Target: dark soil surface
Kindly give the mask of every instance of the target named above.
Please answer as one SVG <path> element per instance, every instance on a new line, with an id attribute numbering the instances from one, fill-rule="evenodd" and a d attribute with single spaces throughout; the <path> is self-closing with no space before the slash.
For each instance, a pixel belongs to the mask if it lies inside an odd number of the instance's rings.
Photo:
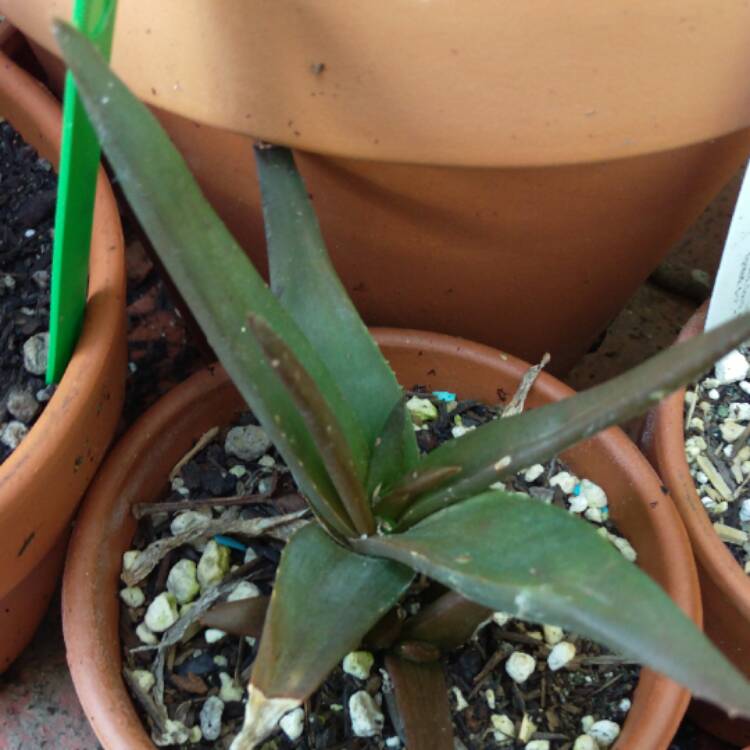
<path id="1" fill-rule="evenodd" d="M 491 621 L 469 643 L 449 656 L 447 667 L 456 736 L 468 750 L 497 747 L 492 715 L 507 715 L 517 730 L 525 720 L 535 723 L 534 738 L 551 740 L 551 750 L 567 750 L 581 731 L 581 719 L 587 715 L 623 723 L 638 676 L 638 668 L 606 653 L 597 645 L 568 634 L 564 638 L 574 643 L 578 654 L 570 666 L 551 673 L 545 663 L 552 646 L 544 642 L 541 627 L 511 619 L 501 626 Z M 399 742 L 382 659 L 377 653 L 368 679 L 360 680 L 337 668 L 306 706 L 305 732 L 295 741 L 280 733 L 266 743 L 265 750 L 332 750 L 340 748 L 368 750 L 403 746 Z M 181 509 L 195 507 L 185 501 L 209 498 L 246 498 L 226 505 L 215 499 L 213 518 L 268 516 L 304 508 L 291 476 L 272 447 L 260 460 L 242 461 L 224 452 L 225 428 L 178 471 L 168 500 Z M 242 725 L 244 688 L 255 656 L 255 642 L 229 636 L 208 644 L 204 630 L 170 651 L 166 657 L 164 701 L 169 717 L 178 719 L 188 728 L 199 725 L 203 703 L 233 679 L 239 691 L 234 700 L 224 701 L 220 739 L 174 745 L 186 748 L 226 748 Z M 165 589 L 165 580 L 172 566 L 180 559 L 199 561 L 201 553 L 188 543 L 166 555 L 141 586 L 146 600 L 136 608 L 122 607 L 121 639 L 126 668 L 152 671 L 155 651 L 137 651 L 142 644 L 135 632 L 150 602 Z M 469 428 L 493 419 L 499 411 L 474 402 L 446 403 L 424 393 L 417 395 L 430 397 L 440 414 L 416 434 L 423 450 L 429 450 L 450 437 L 457 421 Z M 270 593 L 283 542 L 268 539 L 241 538 L 255 553 L 249 565 L 244 550 L 230 549 L 232 566 L 264 594 Z M 376 699 L 384 715 L 384 729 L 378 737 L 362 738 L 353 735 L 347 708 L 350 695 L 364 689 Z M 155 540 L 170 536 L 175 511 L 143 516 L 133 546 L 141 551 Z M 522 686 L 513 682 L 502 666 L 509 653 L 521 649 L 537 659 L 538 669 Z M 532 491 L 543 500 L 566 504 L 560 488 L 549 488 L 548 477 L 564 468 L 555 461 L 545 475 L 536 479 L 534 489 L 521 476 L 512 483 L 514 489 Z M 155 712 L 148 690 L 145 696 L 136 690 L 132 693 L 147 725 L 153 727 Z M 508 749 L 525 747 L 523 741 L 502 745 Z M 415 592 L 406 599 L 408 609 L 418 597 Z M 252 415 L 246 414 L 239 423 L 254 423 Z M 457 705 L 459 690 L 464 706 Z"/>
<path id="2" fill-rule="evenodd" d="M 0 313 L 0 399 L 0 462 L 4 461 L 36 419 L 52 392 L 45 388 L 43 372 L 29 372 L 24 365 L 24 344 L 31 338 L 47 332 L 49 324 L 49 286 L 56 183 L 56 177 L 49 162 L 38 157 L 37 153 L 19 137 L 6 121 L 0 124 Z M 43 339 L 37 338 L 37 355 L 44 348 Z M 37 369 L 41 369 L 42 360 L 37 356 Z"/>

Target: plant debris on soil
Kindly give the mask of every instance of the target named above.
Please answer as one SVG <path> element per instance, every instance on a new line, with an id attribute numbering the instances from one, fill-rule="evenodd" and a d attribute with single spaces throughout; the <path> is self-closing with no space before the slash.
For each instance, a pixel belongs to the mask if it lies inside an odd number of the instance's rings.
<path id="1" fill-rule="evenodd" d="M 39 156 L 6 121 L 0 123 L 0 299 L 0 350 L 2 354 L 0 365 L 0 462 L 4 461 L 21 442 L 52 395 L 53 388 L 45 386 L 44 375 L 46 370 L 52 240 L 56 191 L 56 177 L 50 163 Z"/>
<path id="2" fill-rule="evenodd" d="M 161 502 L 133 507 L 139 523 L 132 549 L 124 556 L 121 625 L 125 679 L 155 743 L 180 748 L 228 748 L 243 723 L 245 690 L 256 651 L 256 638 L 237 638 L 201 625 L 198 618 L 216 602 L 269 595 L 285 539 L 299 526 L 306 507 L 287 468 L 249 412 L 229 428 L 210 430 L 173 470 L 170 495 Z M 579 736 L 598 737 L 602 748 L 616 737 L 627 714 L 640 668 L 611 654 L 595 644 L 548 625 L 534 625 L 496 613 L 469 642 L 445 659 L 457 749 L 570 750 Z M 403 747 L 399 721 L 382 655 L 357 652 L 348 656 L 304 706 L 281 720 L 281 731 L 262 746 L 266 750 L 370 750 Z M 558 460 L 528 468 L 506 485 L 541 502 L 554 503 L 584 516 L 629 559 L 635 560 L 635 552 L 609 522 L 606 493 L 593 483 L 575 476 Z M 473 401 L 456 401 L 453 394 L 418 389 L 407 402 L 423 452 L 499 416 L 502 410 Z M 401 605 L 410 615 L 419 610 L 424 581 L 418 580 Z M 352 722 L 357 705 L 364 716 Z"/>
<path id="3" fill-rule="evenodd" d="M 719 536 L 745 572 L 750 574 L 750 382 L 747 378 L 750 370 L 750 347 L 741 347 L 719 361 L 712 372 L 685 392 L 685 446 L 686 456 L 698 494 Z"/>

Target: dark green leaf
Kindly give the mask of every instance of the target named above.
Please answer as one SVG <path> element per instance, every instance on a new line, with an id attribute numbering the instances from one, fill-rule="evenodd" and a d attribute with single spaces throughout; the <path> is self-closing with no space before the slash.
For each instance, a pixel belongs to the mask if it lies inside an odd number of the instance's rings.
<path id="1" fill-rule="evenodd" d="M 416 465 L 418 456 L 415 452 L 401 450 L 406 440 L 404 433 L 405 429 L 410 433 L 409 440 L 413 441 L 414 430 L 402 397 L 397 402 L 393 407 L 380 433 L 376 438 L 372 446 L 367 485 L 368 495 L 376 502 L 383 492 L 396 482 Z"/>
<path id="2" fill-rule="evenodd" d="M 698 696 L 750 717 L 750 685 L 653 581 L 603 539 L 587 523 L 558 508 L 512 493 L 488 492 L 437 513 L 403 534 L 357 540 L 353 547 L 368 554 L 378 554 L 403 563 L 484 606 L 536 622 L 551 622 L 590 638 L 662 672 L 687 686 Z"/>
<path id="3" fill-rule="evenodd" d="M 386 659 L 386 669 L 393 682 L 395 702 L 406 746 L 410 750 L 454 750 L 454 743 L 451 710 L 448 698 L 448 689 L 442 664 L 438 663 L 420 664 L 390 654 Z"/>
<path id="4" fill-rule="evenodd" d="M 289 392 L 314 440 L 328 472 L 342 502 L 358 534 L 372 534 L 376 529 L 363 481 L 367 469 L 362 461 L 357 461 L 356 456 L 361 456 L 367 449 L 353 451 L 344 434 L 336 415 L 310 376 L 287 345 L 261 317 L 250 315 L 248 322 L 271 366 Z"/>
<path id="5" fill-rule="evenodd" d="M 357 647 L 365 634 L 398 600 L 408 587 L 413 576 L 410 569 L 394 562 L 354 554 L 330 539 L 320 527 L 310 524 L 295 534 L 285 548 L 277 573 L 271 601 L 253 670 L 242 742 L 237 747 L 252 747 L 251 741 L 259 740 L 275 727 L 275 720 L 310 695 L 344 656 Z"/>
<path id="6" fill-rule="evenodd" d="M 269 603 L 269 598 L 264 596 L 253 597 L 236 601 L 226 601 L 215 605 L 200 618 L 200 622 L 204 627 L 217 628 L 233 635 L 258 638 L 261 634 L 266 613 Z"/>
<path id="7" fill-rule="evenodd" d="M 334 409 L 348 435 L 356 433 L 356 420 L 322 361 L 291 317 L 285 312 L 203 196 L 179 153 L 148 109 L 129 92 L 83 35 L 63 22 L 55 22 L 55 34 L 75 78 L 90 119 L 128 199 L 180 292 L 185 298 L 221 362 L 277 446 L 318 515 L 340 533 L 350 533 L 346 517 L 309 434 L 290 397 L 261 355 L 247 327 L 247 316 L 252 311 L 266 318 L 296 354 Z"/>
<path id="8" fill-rule="evenodd" d="M 401 398 L 402 391 L 393 373 L 367 330 L 334 270 L 329 258 L 312 203 L 289 150 L 283 147 L 256 147 L 256 160 L 262 194 L 272 288 L 304 332 L 317 348 L 358 417 L 371 445 L 380 434 L 391 409 Z M 409 467 L 416 463 L 418 456 L 416 441 L 408 419 L 404 414 L 404 424 L 410 428 L 401 432 L 399 443 L 388 443 L 387 448 L 402 456 Z"/>
<path id="9" fill-rule="evenodd" d="M 406 623 L 402 632 L 402 637 L 432 643 L 446 653 L 468 641 L 480 624 L 493 613 L 482 605 L 468 599 L 453 591 L 449 591 L 421 609 L 418 614 Z"/>
<path id="10" fill-rule="evenodd" d="M 708 333 L 674 346 L 624 374 L 571 398 L 517 415 L 485 424 L 457 439 L 446 442 L 423 459 L 417 471 L 426 473 L 440 466 L 462 466 L 462 472 L 437 489 L 418 499 L 403 516 L 401 527 L 408 527 L 439 509 L 484 490 L 496 481 L 535 463 L 547 460 L 564 449 L 595 434 L 602 429 L 635 416 L 652 406 L 677 387 L 698 377 L 727 351 L 750 337 L 750 315 L 744 315 Z"/>

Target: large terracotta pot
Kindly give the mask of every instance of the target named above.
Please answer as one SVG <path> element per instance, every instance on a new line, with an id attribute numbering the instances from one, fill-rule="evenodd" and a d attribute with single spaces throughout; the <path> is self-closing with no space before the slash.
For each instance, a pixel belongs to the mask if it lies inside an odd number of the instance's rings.
<path id="1" fill-rule="evenodd" d="M 257 263 L 264 266 L 263 235 L 250 146 L 253 135 L 295 147 L 337 268 L 368 323 L 439 330 L 502 346 L 532 360 L 550 349 L 553 372 L 571 367 L 750 152 L 750 101 L 736 87 L 750 67 L 750 9 L 740 0 L 725 0 L 719 9 L 700 0 L 576 0 L 570 4 L 549 0 L 443 0 L 439 2 L 344 0 L 273 2 L 266 0 L 131 0 L 119 6 L 112 64 L 141 97 L 164 113 L 163 119 L 216 208 Z M 70 17 L 71 0 L 0 0 L 0 10 L 43 48 L 55 50 L 49 23 L 53 16 Z"/>
<path id="2" fill-rule="evenodd" d="M 98 738 L 107 750 L 155 750 L 133 707 L 122 680 L 118 622 L 118 581 L 122 554 L 130 545 L 137 525 L 130 512 L 132 503 L 157 500 L 167 491 L 169 470 L 208 428 L 229 422 L 244 404 L 220 367 L 200 372 L 168 394 L 140 419 L 114 450 L 92 486 L 78 520 L 69 551 L 63 589 L 64 631 L 70 669 L 78 696 Z M 633 444 L 617 429 L 611 429 L 569 451 L 565 456 L 575 470 L 607 488 L 614 519 L 637 549 L 641 566 L 658 581 L 696 623 L 701 621 L 700 599 L 694 565 L 685 532 L 668 497 L 661 490 L 659 480 Z M 498 387 L 512 392 L 527 367 L 524 362 L 490 348 L 447 336 L 389 329 L 375 329 L 376 338 L 403 385 L 424 384 L 429 388 L 458 390 L 460 397 L 496 401 Z M 666 750 L 690 699 L 687 691 L 660 675 L 644 669 L 617 749 L 624 750 Z M 531 391 L 530 407 L 570 396 L 573 391 L 544 373 Z"/>
<path id="3" fill-rule="evenodd" d="M 704 608 L 706 633 L 730 660 L 750 678 L 750 581 L 716 533 L 696 491 L 685 455 L 684 414 L 683 406 L 685 390 L 682 389 L 665 400 L 649 414 L 642 444 L 668 488 L 688 531 L 697 562 Z M 696 703 L 691 710 L 696 719 L 714 734 L 738 745 L 750 744 L 750 722 L 744 721 L 731 722 L 719 711 L 704 704 Z M 691 338 L 703 331 L 706 309 L 705 304 L 688 322 L 679 336 L 679 341 Z"/>
<path id="4" fill-rule="evenodd" d="M 82 335 L 56 392 L 24 441 L 0 467 L 0 528 L 3 534 L 0 555 L 0 671 L 4 670 L 31 639 L 59 579 L 71 518 L 101 460 L 114 433 L 122 405 L 126 367 L 124 298 L 125 282 L 123 242 L 117 206 L 103 170 L 98 177 L 90 267 L 88 304 Z M 57 100 L 43 87 L 0 53 L 0 113 L 40 155 L 56 164 L 58 158 L 61 115 Z"/>

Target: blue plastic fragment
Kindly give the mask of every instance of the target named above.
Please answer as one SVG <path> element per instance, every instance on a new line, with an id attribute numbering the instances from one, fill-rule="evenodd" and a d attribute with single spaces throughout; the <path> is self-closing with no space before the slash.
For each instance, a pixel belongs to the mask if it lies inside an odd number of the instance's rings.
<path id="1" fill-rule="evenodd" d="M 440 401 L 451 402 L 456 400 L 456 394 L 446 391 L 434 391 L 432 395 L 433 395 Z"/>
<path id="2" fill-rule="evenodd" d="M 581 494 L 582 488 L 581 484 L 579 483 L 577 484 L 576 484 L 573 490 L 573 494 L 574 496 L 578 496 Z"/>
<path id="3" fill-rule="evenodd" d="M 248 546 L 233 538 L 223 535 L 215 535 L 214 539 L 218 544 L 244 552 Z"/>

